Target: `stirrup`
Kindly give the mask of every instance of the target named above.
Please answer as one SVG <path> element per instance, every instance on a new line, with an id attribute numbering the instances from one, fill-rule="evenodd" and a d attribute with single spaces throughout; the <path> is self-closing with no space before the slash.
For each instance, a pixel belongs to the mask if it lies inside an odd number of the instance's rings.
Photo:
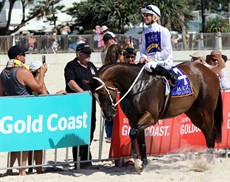
<path id="1" fill-rule="evenodd" d="M 176 87 L 177 83 L 173 84 L 172 83 L 170 79 L 170 84 L 172 88 Z"/>
<path id="2" fill-rule="evenodd" d="M 172 87 L 172 88 L 176 87 L 177 83 L 178 85 L 178 80 L 175 81 L 175 84 L 173 84 L 171 78 L 170 80 L 170 84 Z"/>

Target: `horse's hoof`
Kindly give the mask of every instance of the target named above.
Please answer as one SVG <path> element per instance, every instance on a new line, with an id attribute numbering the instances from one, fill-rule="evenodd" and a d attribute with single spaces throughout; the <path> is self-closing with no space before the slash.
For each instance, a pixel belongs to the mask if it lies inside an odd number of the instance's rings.
<path id="1" fill-rule="evenodd" d="M 134 166 L 135 168 L 137 173 L 140 174 L 143 170 L 143 162 L 139 159 L 134 159 Z"/>

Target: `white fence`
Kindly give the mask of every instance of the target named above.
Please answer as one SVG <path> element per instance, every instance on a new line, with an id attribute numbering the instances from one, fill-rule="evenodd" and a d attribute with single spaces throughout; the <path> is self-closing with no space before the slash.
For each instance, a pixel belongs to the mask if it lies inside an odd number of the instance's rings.
<path id="1" fill-rule="evenodd" d="M 96 51 L 101 51 L 103 47 L 98 47 L 98 42 L 94 40 L 94 35 L 92 34 L 82 35 L 67 35 L 69 36 L 60 35 L 56 36 L 58 45 L 57 47 L 53 46 L 54 38 L 52 35 L 39 35 L 7 36 L 0 36 L 0 53 L 3 54 L 7 53 L 7 51 L 12 45 L 17 44 L 29 50 L 30 53 L 54 53 L 52 52 L 58 53 L 75 52 L 76 44 L 77 40 L 81 37 Z M 230 33 L 191 33 L 189 34 L 172 34 L 172 40 L 173 50 L 177 51 L 192 50 L 210 50 L 214 49 L 223 50 L 230 50 Z M 139 47 L 141 40 L 141 34 L 131 35 L 117 34 L 116 38 L 119 44 L 123 46 L 127 38 L 131 40 L 136 50 L 140 48 Z M 35 41 L 33 44 L 29 43 L 29 38 L 33 37 Z"/>

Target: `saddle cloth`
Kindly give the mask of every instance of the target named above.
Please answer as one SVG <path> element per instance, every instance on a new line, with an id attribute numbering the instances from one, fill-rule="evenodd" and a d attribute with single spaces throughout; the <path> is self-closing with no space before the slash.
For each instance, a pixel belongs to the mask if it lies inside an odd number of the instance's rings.
<path id="1" fill-rule="evenodd" d="M 177 75 L 178 73 L 178 82 L 177 86 L 175 86 L 172 90 L 172 94 L 170 95 L 174 97 L 178 97 L 187 96 L 193 94 L 193 92 L 191 88 L 190 80 L 188 78 L 182 70 L 176 67 L 172 67 L 171 70 L 173 70 Z M 168 95 L 170 91 L 170 87 L 168 82 L 166 82 L 166 90 L 165 94 Z"/>

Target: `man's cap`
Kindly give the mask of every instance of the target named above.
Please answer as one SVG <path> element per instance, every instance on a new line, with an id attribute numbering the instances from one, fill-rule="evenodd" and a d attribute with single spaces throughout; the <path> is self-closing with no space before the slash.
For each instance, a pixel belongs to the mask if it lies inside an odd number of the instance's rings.
<path id="1" fill-rule="evenodd" d="M 217 50 L 215 50 L 211 52 L 211 54 L 206 56 L 206 62 L 211 65 L 211 61 L 214 59 L 218 59 L 215 57 L 215 54 L 221 54 L 221 52 Z M 226 55 L 221 55 L 224 61 L 226 62 L 228 59 Z"/>
<path id="2" fill-rule="evenodd" d="M 25 56 L 25 49 L 22 48 L 17 45 L 13 46 L 8 50 L 8 55 L 9 59 L 13 59 L 17 57 L 18 55 L 22 55 Z"/>
<path id="3" fill-rule="evenodd" d="M 125 56 L 129 54 L 135 54 L 136 56 L 137 51 L 133 48 L 127 48 L 123 50 L 123 55 Z"/>
<path id="4" fill-rule="evenodd" d="M 111 32 L 106 32 L 103 36 L 103 41 L 106 42 L 111 39 L 115 39 L 115 34 Z"/>
<path id="5" fill-rule="evenodd" d="M 85 43 L 82 43 L 78 44 L 76 48 L 76 52 L 79 51 L 83 52 L 87 54 L 90 54 L 94 51 L 91 50 L 89 45 Z"/>
<path id="6" fill-rule="evenodd" d="M 109 29 L 108 28 L 106 25 L 103 25 L 101 29 L 102 31 L 103 32 Z"/>
<path id="7" fill-rule="evenodd" d="M 199 52 L 200 51 L 197 52 L 195 52 L 189 56 L 193 58 L 197 58 L 201 59 L 202 63 L 205 63 L 206 56 L 203 52 Z"/>
<path id="8" fill-rule="evenodd" d="M 154 5 L 148 5 L 143 8 L 141 8 L 141 12 L 144 14 L 151 14 L 155 15 L 157 19 L 160 19 L 161 15 L 160 9 L 156 6 Z"/>
<path id="9" fill-rule="evenodd" d="M 42 62 L 40 61 L 32 61 L 29 67 L 29 68 L 31 72 L 35 72 L 36 70 L 42 67 Z"/>

